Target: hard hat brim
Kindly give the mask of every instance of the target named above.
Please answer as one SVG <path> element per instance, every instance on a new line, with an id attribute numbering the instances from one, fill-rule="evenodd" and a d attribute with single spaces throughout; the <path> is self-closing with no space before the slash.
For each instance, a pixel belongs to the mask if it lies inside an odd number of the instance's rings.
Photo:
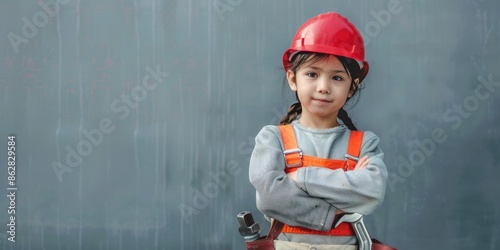
<path id="1" fill-rule="evenodd" d="M 356 58 L 351 52 L 346 50 L 342 48 L 333 48 L 329 46 L 325 46 L 311 45 L 312 46 L 304 45 L 306 46 L 299 47 L 295 49 L 289 49 L 284 53 L 283 58 L 283 66 L 285 71 L 289 69 L 291 65 L 291 60 L 296 53 L 303 52 L 320 53 L 346 57 L 355 60 L 360 64 L 360 68 L 362 72 L 360 77 L 361 82 L 365 78 L 368 73 L 369 69 L 369 65 L 367 61 L 360 58 Z"/>

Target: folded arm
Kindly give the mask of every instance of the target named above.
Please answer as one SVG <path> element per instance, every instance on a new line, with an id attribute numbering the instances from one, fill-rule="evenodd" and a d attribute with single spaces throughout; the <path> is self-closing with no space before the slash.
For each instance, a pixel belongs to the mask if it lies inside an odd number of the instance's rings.
<path id="1" fill-rule="evenodd" d="M 313 197 L 299 187 L 296 182 L 289 178 L 284 171 L 285 164 L 280 141 L 276 134 L 270 126 L 265 126 L 259 133 L 256 138 L 256 144 L 250 160 L 249 175 L 250 181 L 257 191 L 257 207 L 262 213 L 268 217 L 273 218 L 292 226 L 300 226 L 316 230 L 326 231 L 331 228 L 335 214 L 336 208 L 322 198 Z"/>
<path id="2" fill-rule="evenodd" d="M 387 177 L 387 171 L 383 159 L 384 154 L 378 146 L 379 138 L 374 134 L 370 132 L 365 132 L 360 157 L 369 156 L 369 163 L 365 168 L 351 171 L 335 170 L 311 166 L 298 169 L 297 172 L 296 182 L 299 187 L 313 197 L 323 198 L 338 209 L 348 212 L 356 212 L 366 215 L 372 213 L 376 208 L 380 206 L 384 199 Z"/>

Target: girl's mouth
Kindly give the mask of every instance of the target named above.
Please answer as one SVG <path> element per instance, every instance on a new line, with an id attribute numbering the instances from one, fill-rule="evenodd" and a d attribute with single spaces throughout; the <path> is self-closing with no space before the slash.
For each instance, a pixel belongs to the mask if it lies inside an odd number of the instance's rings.
<path id="1" fill-rule="evenodd" d="M 333 102 L 325 99 L 314 99 L 313 97 L 313 100 L 324 103 L 328 103 Z"/>

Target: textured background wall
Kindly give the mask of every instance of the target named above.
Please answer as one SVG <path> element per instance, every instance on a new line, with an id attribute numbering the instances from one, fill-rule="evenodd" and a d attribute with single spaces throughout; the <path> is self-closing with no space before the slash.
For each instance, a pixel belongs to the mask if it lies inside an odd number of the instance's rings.
<path id="1" fill-rule="evenodd" d="M 440 1 L 382 0 L 378 1 L 200 0 L 165 1 L 155 0 L 67 0 L 13 1 L 1 0 L 0 5 L 0 171 L 0 249 L 243 249 L 243 241 L 237 231 L 236 213 L 251 210 L 266 231 L 268 226 L 256 208 L 254 190 L 248 180 L 248 163 L 255 135 L 265 124 L 276 124 L 294 98 L 282 82 L 281 56 L 300 24 L 321 12 L 336 11 L 346 16 L 364 33 L 371 70 L 358 103 L 348 110 L 359 128 L 373 131 L 379 135 L 390 175 L 385 204 L 365 219 L 372 235 L 402 249 L 498 249 L 500 245 L 500 201 L 495 193 L 500 188 L 500 118 L 497 108 L 500 104 L 500 3 L 494 0 Z M 16 135 L 16 243 L 8 242 L 7 143 L 9 134 Z"/>

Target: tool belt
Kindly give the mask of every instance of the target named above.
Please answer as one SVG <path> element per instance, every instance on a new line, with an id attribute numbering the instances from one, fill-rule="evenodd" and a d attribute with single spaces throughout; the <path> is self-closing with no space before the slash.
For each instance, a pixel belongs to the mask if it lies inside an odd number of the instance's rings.
<path id="1" fill-rule="evenodd" d="M 283 223 L 278 221 L 274 220 L 268 233 L 266 236 L 263 236 L 256 240 L 252 241 L 247 241 L 246 246 L 247 250 L 275 250 L 275 241 L 281 232 L 284 225 Z M 371 237 L 371 250 L 397 250 L 397 249 L 384 244 L 381 242 Z"/>

